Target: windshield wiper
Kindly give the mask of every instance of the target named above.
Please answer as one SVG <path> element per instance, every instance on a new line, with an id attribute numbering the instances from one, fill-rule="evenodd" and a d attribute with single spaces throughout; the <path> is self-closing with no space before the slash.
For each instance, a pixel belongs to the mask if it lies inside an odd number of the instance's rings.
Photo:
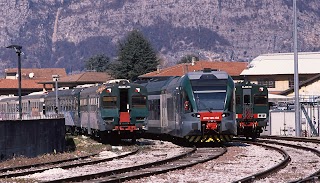
<path id="1" fill-rule="evenodd" d="M 205 103 L 204 104 L 202 100 L 201 102 L 199 98 L 197 94 L 197 100 L 198 106 L 202 105 L 201 106 L 203 105 L 204 106 L 207 111 L 208 109 L 208 112 L 212 113 L 212 112 L 211 108 L 207 107 Z"/>

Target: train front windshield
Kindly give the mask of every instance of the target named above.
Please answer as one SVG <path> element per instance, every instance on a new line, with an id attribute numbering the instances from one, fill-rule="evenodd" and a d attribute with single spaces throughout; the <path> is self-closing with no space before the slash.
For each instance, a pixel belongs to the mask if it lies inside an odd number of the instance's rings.
<path id="1" fill-rule="evenodd" d="M 211 80 L 198 80 L 191 82 L 191 83 L 197 107 L 199 111 L 204 111 L 204 110 L 208 111 L 215 110 L 223 110 L 224 108 L 224 104 L 226 97 L 227 84 L 227 80 L 215 80 L 214 82 Z"/>

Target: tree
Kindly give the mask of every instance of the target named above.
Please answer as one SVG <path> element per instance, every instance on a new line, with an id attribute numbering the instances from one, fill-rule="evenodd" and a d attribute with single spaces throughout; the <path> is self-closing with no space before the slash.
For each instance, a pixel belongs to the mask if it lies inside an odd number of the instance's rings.
<path id="1" fill-rule="evenodd" d="M 183 57 L 182 57 L 180 61 L 179 60 L 178 64 L 185 63 L 192 63 L 192 59 L 195 59 L 195 61 L 199 61 L 199 57 L 198 57 L 194 55 L 187 55 Z"/>
<path id="2" fill-rule="evenodd" d="M 85 63 L 85 68 L 88 70 L 94 70 L 98 72 L 102 72 L 106 71 L 109 67 L 110 58 L 106 56 L 103 54 L 98 54 L 88 59 Z"/>
<path id="3" fill-rule="evenodd" d="M 114 78 L 119 78 L 134 80 L 140 75 L 150 72 L 155 71 L 159 61 L 156 56 L 156 53 L 152 47 L 149 41 L 137 30 L 132 30 L 134 31 L 129 32 L 128 36 L 121 42 L 119 42 L 118 49 L 118 59 L 112 65 L 112 69 L 111 71 Z"/>

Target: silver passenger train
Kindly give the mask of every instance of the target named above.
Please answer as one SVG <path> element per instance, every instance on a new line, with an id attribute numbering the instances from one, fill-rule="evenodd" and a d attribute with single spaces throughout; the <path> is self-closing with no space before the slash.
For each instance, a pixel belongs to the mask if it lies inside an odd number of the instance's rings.
<path id="1" fill-rule="evenodd" d="M 24 120 L 42 118 L 65 118 L 66 131 L 75 134 L 88 134 L 99 138 L 102 140 L 118 140 L 123 138 L 136 140 L 135 139 L 139 133 L 143 133 L 146 129 L 146 119 L 148 115 L 147 104 L 147 92 L 145 87 L 134 83 L 131 83 L 127 80 L 121 79 L 110 81 L 107 83 L 95 86 L 75 88 L 72 89 L 58 90 L 58 97 L 55 91 L 49 92 L 38 92 L 23 96 L 21 101 L 22 111 L 21 119 Z M 15 120 L 19 119 L 19 102 L 17 96 L 3 96 L 0 99 L 0 120 Z"/>
<path id="2" fill-rule="evenodd" d="M 230 76 L 224 71 L 213 71 L 210 69 L 205 69 L 202 71 L 194 72 L 190 72 L 180 77 L 156 77 L 139 83 L 147 87 L 149 104 L 148 129 L 149 133 L 163 134 L 168 134 L 175 137 L 184 138 L 191 142 L 212 142 L 231 141 L 233 136 L 237 134 L 236 116 L 235 109 L 235 87 L 234 82 Z"/>

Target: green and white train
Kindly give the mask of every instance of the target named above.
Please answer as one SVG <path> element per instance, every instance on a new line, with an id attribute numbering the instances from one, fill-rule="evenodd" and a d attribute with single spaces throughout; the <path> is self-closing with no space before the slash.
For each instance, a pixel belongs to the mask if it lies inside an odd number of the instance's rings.
<path id="1" fill-rule="evenodd" d="M 268 88 L 262 85 L 255 84 L 248 81 L 236 83 L 236 110 L 238 133 L 239 136 L 244 136 L 248 138 L 256 139 L 261 134 L 268 124 L 269 116 Z"/>
<path id="2" fill-rule="evenodd" d="M 101 85 L 84 88 L 78 88 L 62 90 L 58 90 L 58 97 L 56 97 L 56 92 L 40 93 L 22 96 L 22 120 L 41 118 L 51 118 L 64 117 L 66 125 L 67 132 L 93 135 L 102 139 L 114 135 L 120 138 L 129 138 L 134 139 L 138 133 L 143 133 L 147 128 L 148 107 L 147 92 L 146 87 L 124 80 L 114 80 Z M 0 117 L 4 120 L 18 120 L 18 97 L 5 97 L 0 100 Z"/>
<path id="3" fill-rule="evenodd" d="M 156 77 L 140 83 L 146 87 L 148 91 L 149 108 L 148 127 L 148 132 L 154 134 L 167 134 L 178 139 L 187 139 L 188 142 L 196 143 L 213 142 L 220 142 L 231 141 L 234 135 L 237 135 L 236 117 L 235 108 L 235 87 L 234 82 L 230 76 L 225 72 L 208 69 L 202 71 L 190 72 L 180 77 L 176 76 L 160 77 Z"/>

